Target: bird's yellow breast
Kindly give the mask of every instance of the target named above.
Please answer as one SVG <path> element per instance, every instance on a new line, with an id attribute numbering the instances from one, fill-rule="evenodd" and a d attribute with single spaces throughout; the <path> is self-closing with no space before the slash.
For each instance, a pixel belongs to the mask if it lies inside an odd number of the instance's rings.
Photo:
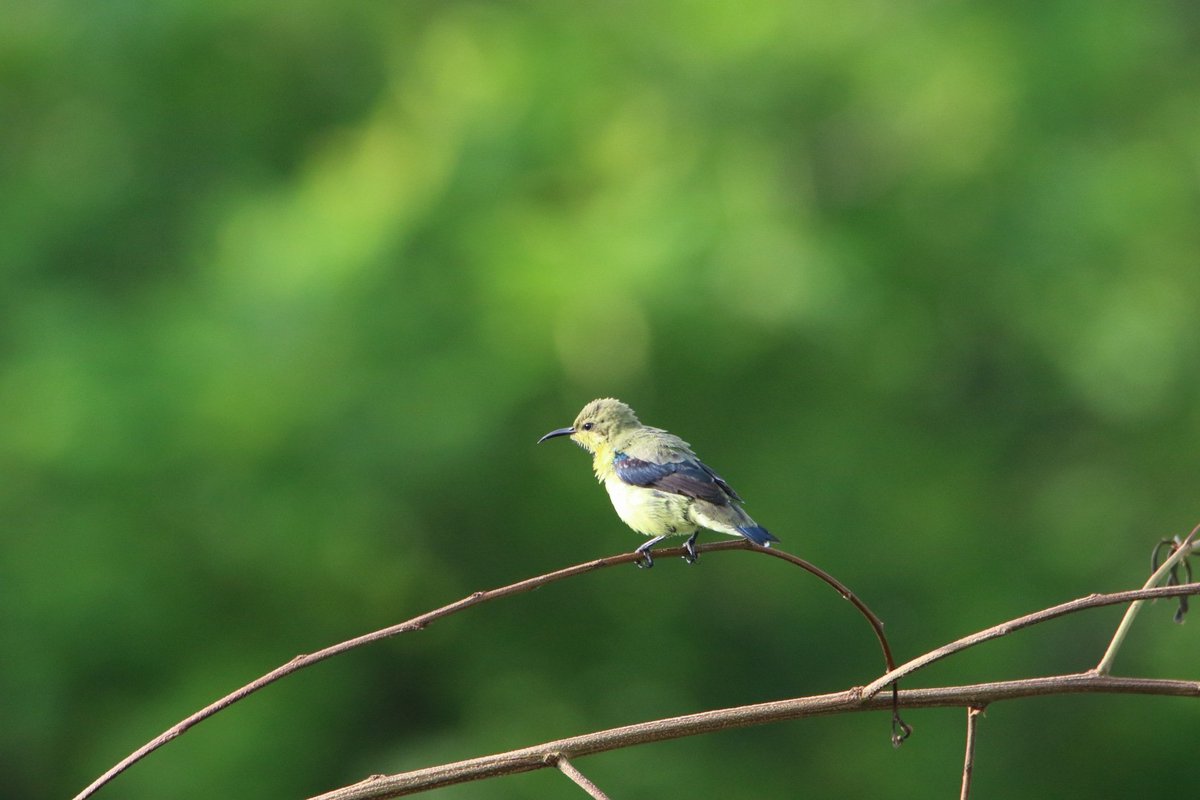
<path id="1" fill-rule="evenodd" d="M 615 452 L 607 442 L 600 442 L 593 453 L 593 471 L 599 482 L 606 482 L 610 480 L 617 480 L 614 463 Z"/>
<path id="2" fill-rule="evenodd" d="M 689 514 L 691 502 L 686 497 L 649 488 L 630 485 L 621 480 L 615 473 L 603 482 L 615 509 L 620 518 L 632 529 L 647 536 L 689 534 L 699 529 Z"/>

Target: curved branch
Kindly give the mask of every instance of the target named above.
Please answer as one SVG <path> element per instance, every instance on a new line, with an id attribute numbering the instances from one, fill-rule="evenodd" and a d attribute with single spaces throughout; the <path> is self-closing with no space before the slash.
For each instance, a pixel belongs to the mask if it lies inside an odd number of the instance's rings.
<path id="1" fill-rule="evenodd" d="M 297 671 L 344 652 L 400 634 L 420 630 L 437 620 L 484 602 L 531 591 L 545 585 L 578 575 L 638 560 L 641 556 L 633 551 L 593 560 L 489 590 L 475 592 L 459 600 L 395 625 L 353 638 L 312 653 L 300 655 L 187 717 L 128 755 L 75 796 L 74 800 L 85 800 L 131 766 L 201 722 L 259 690 Z M 732 550 L 748 550 L 778 557 L 802 567 L 828 583 L 853 602 L 873 626 L 881 642 L 889 670 L 894 666 L 888 645 L 878 618 L 847 588 L 827 573 L 799 558 L 775 549 L 757 547 L 745 539 L 704 544 L 696 547 L 697 552 L 714 552 Z M 684 555 L 683 547 L 657 549 L 656 554 L 663 556 Z"/>
<path id="2" fill-rule="evenodd" d="M 1107 594 L 1095 594 L 1050 607 L 969 635 L 915 658 L 878 678 L 863 688 L 863 696 L 872 696 L 888 685 L 948 656 L 990 640 L 1002 637 L 1017 630 L 1085 609 L 1146 599 L 1200 594 L 1200 582 L 1172 586 L 1133 590 Z"/>
<path id="3" fill-rule="evenodd" d="M 420 630 L 436 620 L 484 602 L 526 592 L 556 581 L 615 565 L 634 562 L 640 555 L 632 552 L 590 561 L 486 591 L 478 591 L 459 600 L 401 623 L 354 638 L 312 653 L 298 656 L 186 718 L 124 758 L 77 795 L 73 800 L 86 800 L 123 771 L 197 724 L 270 684 L 299 670 L 352 649 L 403 633 Z M 959 640 L 893 669 L 892 655 L 878 617 L 847 588 L 831 576 L 800 558 L 779 550 L 758 547 L 744 540 L 702 544 L 697 550 L 703 552 L 746 550 L 768 554 L 802 567 L 823 580 L 852 602 L 871 624 L 881 644 L 890 671 L 860 691 L 863 700 L 875 704 L 879 690 L 891 684 L 894 729 L 899 723 L 899 735 L 894 734 L 893 739 L 902 738 L 907 727 L 898 718 L 899 695 L 896 681 L 926 665 L 963 649 L 1027 626 L 1085 608 L 1150 598 L 1200 594 L 1200 582 L 1104 595 L 1095 595 L 1031 614 Z M 659 550 L 660 555 L 683 555 L 685 549 L 678 547 Z M 907 692 L 910 706 L 919 693 Z M 816 713 L 837 713 L 832 710 Z"/>
<path id="4" fill-rule="evenodd" d="M 883 652 L 886 666 L 889 673 L 895 670 L 895 664 L 892 652 L 883 629 L 883 622 L 870 608 L 847 587 L 831 575 L 805 560 L 781 550 L 754 547 L 752 548 L 789 562 L 808 571 L 829 585 L 841 594 L 843 598 L 851 602 L 871 625 Z M 913 730 L 899 715 L 899 684 L 897 679 L 890 680 L 892 700 L 892 742 L 894 747 L 899 747 Z"/>
<path id="5" fill-rule="evenodd" d="M 860 690 L 853 690 L 711 711 L 651 721 L 553 741 L 517 750 L 389 776 L 379 776 L 314 797 L 309 800 L 374 800 L 401 796 L 473 780 L 530 771 L 548 766 L 547 758 L 559 753 L 577 757 L 635 745 L 812 716 L 889 709 L 891 697 L 865 696 Z M 900 705 L 906 708 L 951 707 L 980 707 L 995 701 L 1042 695 L 1076 693 L 1129 693 L 1200 698 L 1200 682 L 1190 681 L 1111 677 L 1090 672 L 1048 677 L 939 688 L 900 691 Z"/>

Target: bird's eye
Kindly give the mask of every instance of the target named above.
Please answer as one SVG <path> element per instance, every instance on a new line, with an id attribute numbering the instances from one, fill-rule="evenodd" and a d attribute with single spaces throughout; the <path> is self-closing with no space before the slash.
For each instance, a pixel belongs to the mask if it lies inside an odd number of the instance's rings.
<path id="1" fill-rule="evenodd" d="M 587 430 L 590 431 L 594 427 L 594 423 L 590 422 L 587 422 L 582 425 L 583 430 Z"/>

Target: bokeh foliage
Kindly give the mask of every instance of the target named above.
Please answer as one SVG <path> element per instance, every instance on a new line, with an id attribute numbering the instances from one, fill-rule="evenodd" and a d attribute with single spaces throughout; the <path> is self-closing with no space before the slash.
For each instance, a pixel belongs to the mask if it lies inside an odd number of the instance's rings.
<path id="1" fill-rule="evenodd" d="M 1152 543 L 1199 521 L 1200 13 L 1194 3 L 583 3 L 73 2 L 5 3 L 0 35 L 0 771 L 8 797 L 67 796 L 168 724 L 296 654 L 406 618 L 469 592 L 635 546 L 570 444 L 532 445 L 595 395 L 621 396 L 649 422 L 682 434 L 749 499 L 749 509 L 793 550 L 837 573 L 881 613 L 900 657 L 1068 597 L 1140 584 Z M 307 671 L 204 724 L 117 780 L 109 797 L 300 797 L 375 773 L 413 768 L 657 716 L 842 688 L 871 680 L 881 667 L 870 631 L 834 593 L 772 560 L 727 553 L 652 571 L 612 570 L 493 605 Z M 822 719 L 616 752 L 578 763 L 615 797 L 953 796 L 962 760 L 961 712 L 910 713 L 916 737 L 893 753 L 884 715 Z M 1195 756 L 1196 708 L 1180 699 L 1076 697 L 1001 704 L 981 722 L 976 784 L 980 797 L 1125 796 Z M 1098 659 L 1119 610 L 1063 620 L 929 669 L 915 683 L 986 680 L 1085 668 Z M 1116 668 L 1126 674 L 1194 678 L 1200 641 L 1161 605 L 1143 618 Z M 549 772 L 441 791 L 446 798 L 573 797 L 577 789 Z"/>

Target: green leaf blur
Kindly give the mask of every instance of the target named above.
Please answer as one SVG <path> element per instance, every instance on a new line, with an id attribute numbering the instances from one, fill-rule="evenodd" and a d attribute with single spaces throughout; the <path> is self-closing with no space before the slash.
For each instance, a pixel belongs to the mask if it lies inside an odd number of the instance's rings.
<path id="1" fill-rule="evenodd" d="M 200 707 L 295 655 L 407 618 L 477 590 L 636 546 L 574 446 L 533 443 L 597 395 L 623 398 L 649 423 L 680 434 L 747 499 L 749 512 L 794 551 L 842 578 L 882 616 L 901 660 L 999 621 L 1083 594 L 1140 586 L 1154 542 L 1200 522 L 1200 336 L 1200 17 L 1191 3 L 422 3 L 236 2 L 94 3 L 7 3 L 0 40 L 0 765 L 6 797 L 68 797 L 140 744 Z M 826 586 L 773 560 L 737 553 L 598 573 L 475 610 L 300 673 L 201 725 L 119 778 L 101 798 L 299 797 L 380 773 L 411 769 L 655 717 L 863 685 L 883 668 L 870 629 Z M 885 714 L 822 718 L 581 758 L 576 765 L 614 797 L 947 797 L 958 788 L 965 714 L 910 711 L 914 738 L 893 752 Z M 982 797 L 1130 796 L 1194 755 L 1196 708 L 1185 700 L 1077 696 L 997 704 L 980 722 L 974 791 Z M 1094 665 L 1121 613 L 1107 608 L 1022 633 L 921 672 L 912 686 L 1050 674 Z M 1141 618 L 1115 667 L 1119 674 L 1195 678 L 1200 638 L 1161 602 Z M 439 791 L 437 798 L 567 798 L 580 790 L 547 771 Z"/>

